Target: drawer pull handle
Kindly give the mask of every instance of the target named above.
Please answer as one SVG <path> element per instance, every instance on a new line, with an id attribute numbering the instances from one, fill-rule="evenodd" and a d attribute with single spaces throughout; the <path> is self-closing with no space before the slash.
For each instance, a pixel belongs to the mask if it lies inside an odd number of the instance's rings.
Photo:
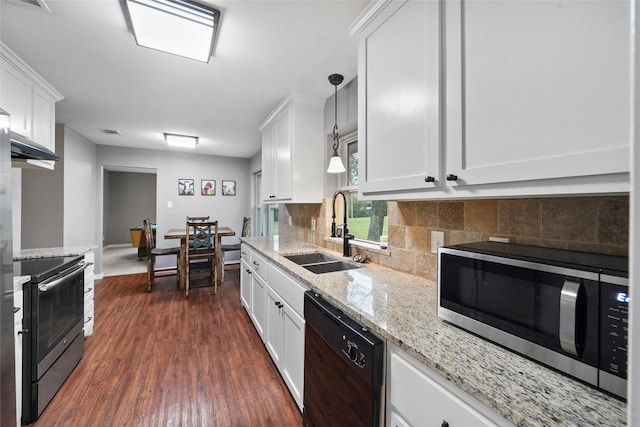
<path id="1" fill-rule="evenodd" d="M 448 174 L 446 178 L 447 181 L 456 181 L 458 180 L 458 176 L 454 174 Z"/>
<path id="2" fill-rule="evenodd" d="M 435 178 L 432 176 L 426 176 L 425 178 L 425 182 L 429 183 L 430 182 L 435 182 Z"/>

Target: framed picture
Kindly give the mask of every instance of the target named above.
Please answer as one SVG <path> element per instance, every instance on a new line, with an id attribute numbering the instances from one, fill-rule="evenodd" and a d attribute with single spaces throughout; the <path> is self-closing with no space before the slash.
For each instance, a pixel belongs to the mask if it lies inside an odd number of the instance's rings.
<path id="1" fill-rule="evenodd" d="M 216 181 L 214 180 L 201 180 L 201 195 L 206 196 L 215 196 L 216 192 Z"/>
<path id="2" fill-rule="evenodd" d="M 181 195 L 194 195 L 194 179 L 179 179 L 178 182 L 178 194 Z"/>
<path id="3" fill-rule="evenodd" d="M 235 196 L 236 194 L 236 181 L 232 180 L 222 180 L 222 195 L 225 196 Z"/>

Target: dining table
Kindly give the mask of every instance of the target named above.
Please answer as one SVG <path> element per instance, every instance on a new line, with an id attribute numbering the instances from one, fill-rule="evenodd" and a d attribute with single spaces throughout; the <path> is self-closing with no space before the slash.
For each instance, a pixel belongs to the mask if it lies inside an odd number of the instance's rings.
<path id="1" fill-rule="evenodd" d="M 181 290 L 184 290 L 186 285 L 186 252 L 188 249 L 188 241 L 186 232 L 186 228 L 171 228 L 164 235 L 164 239 L 180 239 L 179 269 L 179 285 Z M 219 251 L 220 255 L 216 257 L 216 266 L 215 275 L 216 287 L 222 283 L 223 279 L 224 260 L 222 251 Z M 215 243 L 217 248 L 221 248 L 221 243 L 222 237 L 235 236 L 235 231 L 226 226 L 218 226 L 218 237 Z M 189 229 L 189 239 L 193 239 L 193 229 Z"/>

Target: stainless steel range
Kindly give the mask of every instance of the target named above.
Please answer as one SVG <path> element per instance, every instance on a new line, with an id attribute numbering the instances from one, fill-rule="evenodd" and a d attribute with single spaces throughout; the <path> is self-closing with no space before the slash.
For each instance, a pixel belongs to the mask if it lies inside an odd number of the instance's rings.
<path id="1" fill-rule="evenodd" d="M 14 274 L 18 276 L 31 275 L 31 281 L 24 285 L 23 355 L 23 374 L 22 425 L 29 424 L 37 419 L 81 359 L 84 348 L 83 322 L 84 286 L 84 270 L 90 265 L 83 262 L 84 256 L 72 256 L 27 260 L 14 262 Z"/>

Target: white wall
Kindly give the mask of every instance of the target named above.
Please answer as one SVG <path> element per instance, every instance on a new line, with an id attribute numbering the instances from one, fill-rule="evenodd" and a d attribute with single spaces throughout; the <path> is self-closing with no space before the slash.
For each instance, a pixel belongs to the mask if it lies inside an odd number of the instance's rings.
<path id="1" fill-rule="evenodd" d="M 95 201 L 96 187 L 96 145 L 72 129 L 57 123 L 56 128 L 57 134 L 62 131 L 64 142 L 63 227 L 63 246 L 68 247 L 96 245 L 95 237 L 98 220 Z"/>
<path id="2" fill-rule="evenodd" d="M 357 129 L 358 109 L 358 80 L 357 77 L 341 86 L 338 91 L 338 113 L 337 117 L 338 131 L 340 138 L 340 149 L 342 149 L 342 137 L 356 129 Z M 333 152 L 333 138 L 332 133 L 336 118 L 335 115 L 335 95 L 331 95 L 326 101 L 324 111 L 324 133 L 327 140 L 324 161 L 324 171 L 328 166 L 329 160 Z M 325 197 L 330 197 L 337 188 L 340 174 L 331 174 L 325 173 Z M 343 163 L 347 160 L 343 158 Z"/>
<path id="3" fill-rule="evenodd" d="M 156 208 L 157 240 L 157 247 L 171 247 L 180 244 L 175 240 L 165 240 L 162 235 L 171 228 L 184 228 L 186 216 L 210 215 L 212 219 L 219 219 L 220 225 L 229 226 L 239 235 L 241 229 L 243 216 L 250 216 L 251 184 L 250 163 L 249 159 L 197 155 L 193 154 L 135 149 L 109 146 L 97 146 L 97 167 L 114 166 L 155 169 L 157 173 L 157 204 Z M 196 194 L 192 196 L 178 196 L 178 180 L 182 178 L 195 179 Z M 200 182 L 203 178 L 216 180 L 216 196 L 200 196 Z M 222 180 L 236 180 L 236 196 L 221 196 Z M 98 211 L 102 213 L 102 171 L 98 175 L 97 189 L 100 193 Z M 162 257 L 158 261 L 159 267 L 175 264 L 175 260 L 170 257 Z M 230 243 L 237 242 L 238 238 L 234 237 L 224 241 Z M 100 235 L 102 235 L 102 220 L 100 220 Z M 167 203 L 172 203 L 173 207 L 169 208 Z M 102 251 L 102 238 L 99 244 Z"/>

